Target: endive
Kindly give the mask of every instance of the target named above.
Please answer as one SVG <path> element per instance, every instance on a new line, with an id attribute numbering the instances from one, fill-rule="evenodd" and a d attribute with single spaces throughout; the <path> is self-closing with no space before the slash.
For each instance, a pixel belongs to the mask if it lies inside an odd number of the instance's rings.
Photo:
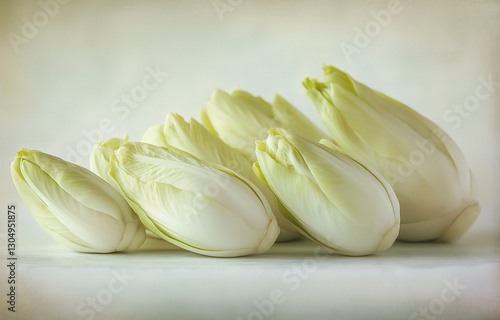
<path id="1" fill-rule="evenodd" d="M 123 141 L 110 157 L 109 170 L 106 174 L 108 178 L 113 179 L 121 192 L 147 228 L 160 237 L 182 248 L 204 255 L 222 257 L 232 257 L 264 252 L 270 248 L 279 234 L 279 228 L 266 200 L 260 191 L 248 180 L 226 168 L 212 163 L 201 161 L 190 154 L 172 147 L 165 148 L 146 143 L 134 143 Z"/>
<path id="2" fill-rule="evenodd" d="M 173 113 L 169 113 L 163 125 L 153 126 L 148 129 L 143 136 L 142 141 L 164 147 L 168 147 L 172 146 L 189 153 L 202 160 L 218 164 L 228 168 L 236 172 L 252 182 L 264 195 L 269 203 L 273 213 L 277 219 L 280 231 L 277 241 L 287 241 L 298 238 L 301 235 L 294 226 L 285 219 L 280 212 L 272 193 L 257 177 L 252 170 L 252 163 L 237 150 L 229 146 L 218 137 L 209 132 L 205 127 L 192 118 L 188 123 L 180 115 Z M 111 140 L 108 144 L 113 143 Z"/>
<path id="3" fill-rule="evenodd" d="M 218 136 L 227 144 L 243 153 L 252 164 L 255 160 L 255 141 L 263 139 L 267 136 L 267 131 L 272 128 L 277 127 L 294 130 L 306 135 L 313 140 L 318 141 L 323 138 L 327 138 L 327 134 L 323 133 L 317 126 L 291 104 L 280 96 L 276 95 L 272 105 L 260 97 L 256 97 L 245 91 L 241 90 L 235 90 L 230 94 L 220 90 L 215 90 L 207 103 L 206 107 L 201 110 L 201 121 L 204 126 L 213 133 Z"/>
<path id="4" fill-rule="evenodd" d="M 102 141 L 95 143 L 92 151 L 90 157 L 90 167 L 91 171 L 95 173 L 110 184 L 117 190 L 120 190 L 120 188 L 114 179 L 110 175 L 110 158 L 114 155 L 114 151 L 118 149 L 123 142 L 129 141 L 129 137 L 126 135 L 124 139 L 116 138 L 112 138 L 106 141 Z M 150 237 L 157 238 L 161 238 L 150 231 L 151 230 L 146 229 L 146 235 Z"/>
<path id="5" fill-rule="evenodd" d="M 89 162 L 91 171 L 99 176 L 106 181 L 116 189 L 120 190 L 119 186 L 110 174 L 110 165 L 111 157 L 114 156 L 114 152 L 124 143 L 129 141 L 129 137 L 126 135 L 124 139 L 118 138 L 112 138 L 106 141 L 100 141 L 94 144 L 93 150 L 91 151 L 90 158 Z"/>
<path id="6" fill-rule="evenodd" d="M 117 251 L 133 250 L 139 248 L 145 240 L 145 230 L 138 218 L 127 203 L 115 189 L 89 170 L 56 157 L 39 151 L 24 149 L 18 153 L 11 166 L 12 177 L 18 191 L 26 205 L 43 229 L 55 239 L 73 250 L 84 252 L 106 253 Z"/>
<path id="7" fill-rule="evenodd" d="M 347 74 L 331 66 L 324 66 L 324 82 L 307 79 L 303 83 L 331 136 L 337 145 L 369 164 L 386 177 L 393 187 L 401 205 L 401 228 L 399 239 L 411 241 L 422 241 L 431 240 L 452 241 L 461 237 L 474 222 L 480 211 L 480 207 L 475 199 L 472 175 L 462 152 L 447 134 L 434 123 L 407 106 L 358 82 Z"/>
<path id="8" fill-rule="evenodd" d="M 258 161 L 254 165 L 254 171 L 272 190 L 286 209 L 284 215 L 291 222 L 306 236 L 338 253 L 348 255 L 364 255 L 383 251 L 390 247 L 396 239 L 399 229 L 399 206 L 398 201 L 390 185 L 380 174 L 342 152 L 340 149 L 334 150 L 294 132 L 281 129 L 270 129 L 267 139 L 257 143 L 256 154 Z"/>

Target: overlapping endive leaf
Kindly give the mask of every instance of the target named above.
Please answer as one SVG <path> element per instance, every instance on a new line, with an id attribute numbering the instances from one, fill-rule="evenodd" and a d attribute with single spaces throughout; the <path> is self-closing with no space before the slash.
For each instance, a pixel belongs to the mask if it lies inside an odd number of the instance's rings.
<path id="1" fill-rule="evenodd" d="M 277 94 L 272 105 L 260 97 L 256 97 L 245 91 L 241 90 L 236 90 L 229 94 L 220 90 L 216 90 L 208 101 L 206 106 L 201 112 L 201 121 L 204 126 L 213 133 L 218 136 L 227 144 L 243 153 L 252 164 L 255 160 L 255 141 L 263 139 L 267 136 L 267 132 L 270 128 L 279 127 L 295 130 L 317 141 L 328 136 L 323 132 L 298 110 L 284 99 Z"/>
<path id="2" fill-rule="evenodd" d="M 204 255 L 223 257 L 239 256 L 264 252 L 270 248 L 279 234 L 279 228 L 267 202 L 263 195 L 251 182 L 227 168 L 211 163 L 202 161 L 187 153 L 173 147 L 165 148 L 146 143 L 135 143 L 123 142 L 110 159 L 110 175 L 116 182 L 126 199 L 148 229 L 160 237 L 185 249 Z"/>
<path id="3" fill-rule="evenodd" d="M 202 160 L 222 165 L 232 170 L 237 172 L 247 178 L 251 178 L 254 175 L 251 168 L 251 163 L 238 151 L 230 147 L 218 137 L 214 135 L 198 122 L 194 119 L 190 119 L 188 123 L 183 117 L 175 113 L 169 113 L 167 116 L 163 125 L 155 126 L 149 128 L 142 137 L 142 141 L 167 148 L 171 146 L 189 153 Z"/>
<path id="4" fill-rule="evenodd" d="M 116 150 L 120 147 L 122 143 L 129 141 L 129 137 L 126 135 L 124 139 L 116 138 L 112 138 L 106 141 L 102 141 L 95 143 L 90 155 L 89 159 L 90 167 L 91 171 L 99 176 L 111 185 L 118 190 L 120 189 L 116 182 L 110 175 L 110 160 Z"/>
<path id="5" fill-rule="evenodd" d="M 268 138 L 257 143 L 256 153 L 258 161 L 254 166 L 256 173 L 270 188 L 288 210 L 284 215 L 290 222 L 295 224 L 307 237 L 339 253 L 349 255 L 363 255 L 383 251 L 390 247 L 396 238 L 399 230 L 399 203 L 391 187 L 378 173 L 338 150 L 330 149 L 295 132 L 281 129 L 270 129 Z"/>
<path id="6" fill-rule="evenodd" d="M 399 238 L 403 240 L 418 241 L 438 239 L 444 241 L 451 241 L 460 238 L 468 229 L 480 212 L 480 207 L 475 198 L 471 173 L 464 156 L 458 147 L 446 133 L 434 123 L 407 106 L 356 81 L 345 73 L 331 66 L 324 66 L 324 82 L 308 79 L 303 82 L 333 140 L 341 148 L 372 166 L 388 180 L 398 196 L 401 207 L 401 229 Z"/>
<path id="7" fill-rule="evenodd" d="M 287 241 L 298 238 L 301 235 L 295 227 L 282 217 L 272 193 L 256 176 L 252 169 L 252 163 L 236 149 L 230 147 L 219 138 L 210 132 L 202 125 L 192 118 L 187 123 L 180 115 L 173 113 L 167 115 L 164 125 L 150 127 L 143 136 L 142 141 L 168 148 L 172 146 L 189 153 L 202 160 L 218 164 L 236 172 L 252 182 L 264 195 L 268 201 L 280 227 L 280 234 L 277 241 Z"/>
<path id="8" fill-rule="evenodd" d="M 145 231 L 138 218 L 127 203 L 115 189 L 93 173 L 86 169 L 53 156 L 34 150 L 28 150 L 24 149 L 18 153 L 11 166 L 13 180 L 17 189 L 26 205 L 41 226 L 54 238 L 73 250 L 84 252 L 106 253 L 117 251 L 133 250 L 139 248 L 145 240 Z"/>

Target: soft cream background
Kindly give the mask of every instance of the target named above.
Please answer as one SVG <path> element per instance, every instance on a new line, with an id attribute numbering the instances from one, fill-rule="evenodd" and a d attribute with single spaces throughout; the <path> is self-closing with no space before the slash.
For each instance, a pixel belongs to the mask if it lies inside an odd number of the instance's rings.
<path id="1" fill-rule="evenodd" d="M 496 87 L 493 97 L 480 102 L 480 107 L 456 129 L 444 120 L 443 113 L 475 92 L 479 76 L 500 81 L 499 59 L 500 50 L 500 4 L 495 1 L 401 1 L 402 13 L 393 16 L 390 24 L 371 40 L 368 46 L 347 60 L 340 48 L 342 41 L 352 44 L 356 28 L 362 28 L 373 19 L 369 12 L 386 9 L 389 1 L 246 1 L 240 2 L 220 19 L 211 1 L 72 1 L 59 7 L 57 14 L 15 53 L 7 35 L 12 32 L 21 35 L 24 17 L 29 19 L 41 9 L 37 1 L 1 1 L 0 6 L 0 123 L 2 138 L 0 198 L 3 209 L 11 202 L 19 205 L 18 243 L 22 246 L 48 237 L 27 212 L 11 181 L 9 166 L 16 152 L 22 148 L 36 149 L 62 157 L 86 138 L 82 132 L 98 129 L 101 119 L 109 118 L 115 129 L 103 135 L 104 139 L 127 134 L 137 141 L 148 126 L 161 123 L 168 112 L 177 112 L 186 117 L 197 117 L 199 109 L 216 87 L 228 91 L 239 87 L 270 100 L 278 92 L 321 126 L 320 119 L 300 83 L 307 77 L 322 78 L 321 63 L 333 64 L 363 82 L 409 105 L 442 126 L 464 151 L 478 182 L 478 197 L 484 210 L 471 231 L 479 233 L 488 228 L 498 231 L 499 151 L 498 107 L 500 87 Z M 112 102 L 141 83 L 147 68 L 157 66 L 170 75 L 125 117 L 111 109 Z M 0 234 L 5 240 L 5 218 L 0 218 Z M 79 164 L 88 166 L 88 158 L 83 156 Z"/>

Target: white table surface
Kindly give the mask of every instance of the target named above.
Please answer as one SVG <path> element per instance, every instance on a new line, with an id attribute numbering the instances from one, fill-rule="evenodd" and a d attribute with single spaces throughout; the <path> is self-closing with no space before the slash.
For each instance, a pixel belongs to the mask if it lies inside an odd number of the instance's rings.
<path id="1" fill-rule="evenodd" d="M 18 255 L 17 313 L 14 318 L 10 312 L 6 319 L 238 319 L 327 319 L 426 319 L 422 310 L 428 309 L 430 319 L 498 319 L 500 315 L 500 251 L 498 247 L 498 233 L 476 229 L 454 244 L 397 242 L 386 252 L 376 255 L 361 257 L 349 257 L 330 254 L 311 241 L 304 239 L 292 242 L 275 244 L 270 251 L 263 254 L 238 258 L 214 258 L 202 256 L 179 249 L 161 240 L 149 238 L 139 251 L 131 253 L 103 254 L 84 254 L 71 251 L 50 239 L 25 243 Z M 6 270 L 1 268 L 0 279 L 6 279 Z M 442 294 L 451 286 L 456 288 Z"/>

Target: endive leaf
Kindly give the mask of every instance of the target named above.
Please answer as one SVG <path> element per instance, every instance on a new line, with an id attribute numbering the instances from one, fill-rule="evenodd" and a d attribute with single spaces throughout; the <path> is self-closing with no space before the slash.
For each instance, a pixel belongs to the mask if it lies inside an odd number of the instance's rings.
<path id="1" fill-rule="evenodd" d="M 192 118 L 188 123 L 180 115 L 173 113 L 168 113 L 165 123 L 161 132 L 162 137 L 157 137 L 153 134 L 147 134 L 143 137 L 143 141 L 167 148 L 174 147 L 189 153 L 201 160 L 221 165 L 241 175 L 252 182 L 263 194 L 268 201 L 281 229 L 278 241 L 287 241 L 298 238 L 300 235 L 295 228 L 282 217 L 273 194 L 255 175 L 252 170 L 252 164 L 242 153 L 226 144 L 218 137 L 209 132 L 205 127 Z M 149 129 L 148 132 L 152 131 L 156 133 L 160 131 L 156 126 Z"/>

